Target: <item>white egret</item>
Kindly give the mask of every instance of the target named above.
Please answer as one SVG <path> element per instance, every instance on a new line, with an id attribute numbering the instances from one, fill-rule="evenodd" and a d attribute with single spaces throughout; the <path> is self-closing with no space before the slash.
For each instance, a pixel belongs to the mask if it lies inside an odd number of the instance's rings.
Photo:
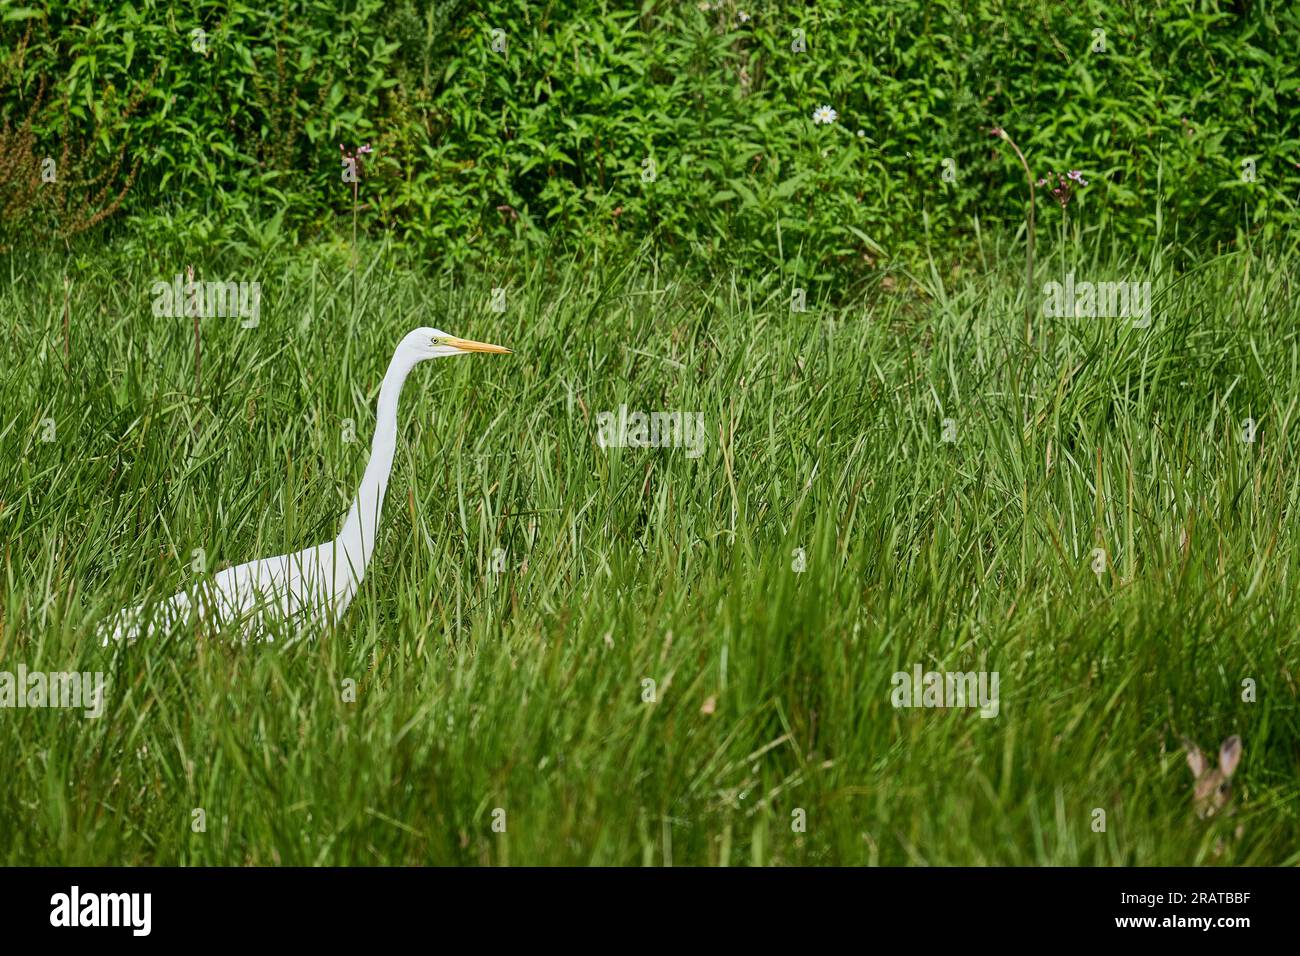
<path id="1" fill-rule="evenodd" d="M 145 605 L 124 609 L 106 621 L 100 630 L 105 647 L 110 640 L 134 640 L 186 621 L 190 614 L 221 629 L 232 628 L 246 640 L 251 636 L 272 639 L 265 626 L 273 621 L 284 622 L 294 630 L 338 621 L 356 593 L 375 550 L 382 507 L 396 446 L 398 399 L 407 376 L 418 363 L 428 359 L 474 353 L 510 353 L 508 348 L 455 337 L 433 328 L 419 328 L 406 335 L 397 347 L 378 392 L 376 428 L 370 456 L 360 487 L 336 539 L 290 554 L 253 561 L 225 569 L 153 607 Z"/>

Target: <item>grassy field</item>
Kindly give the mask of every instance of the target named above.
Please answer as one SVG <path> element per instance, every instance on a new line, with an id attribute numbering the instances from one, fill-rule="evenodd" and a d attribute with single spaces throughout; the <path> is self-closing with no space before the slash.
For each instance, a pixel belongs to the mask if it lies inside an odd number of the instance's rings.
<path id="1" fill-rule="evenodd" d="M 63 271 L 54 259 L 6 257 L 0 308 L 0 670 L 105 672 L 105 715 L 49 708 L 0 709 L 0 857 L 6 864 L 1300 864 L 1300 563 L 1295 526 L 1300 421 L 1300 256 L 1242 252 L 1177 273 L 1159 259 L 1135 265 L 1083 245 L 1039 248 L 1038 282 L 1077 276 L 1153 283 L 1151 326 L 1120 318 L 1037 318 L 1025 343 L 1022 260 L 1003 254 L 962 275 L 890 275 L 844 305 L 791 310 L 791 289 L 747 274 L 709 285 L 679 282 L 646 259 L 558 261 L 455 282 L 420 274 L 378 247 L 364 250 L 354 285 L 346 251 L 327 245 L 241 262 L 196 263 L 200 277 L 259 280 L 264 291 L 259 325 L 205 318 L 197 384 L 191 320 L 152 317 L 150 287 L 186 265 L 102 248 L 71 275 L 65 357 Z M 103 648 L 90 632 L 113 609 L 188 586 L 200 548 L 208 570 L 332 538 L 365 467 L 378 383 L 398 338 L 418 324 L 513 347 L 514 355 L 426 363 L 403 392 L 402 434 L 376 562 L 339 629 L 306 642 L 238 645 L 183 629 L 164 640 Z M 600 448 L 596 416 L 620 408 L 702 413 L 708 439 L 699 458 L 680 448 Z M 1180 734 L 1211 747 L 1234 732 L 1246 743 L 1230 821 L 1195 818 Z M 924 670 L 998 672 L 999 711 L 893 707 L 891 674 Z M 506 287 L 505 312 L 491 309 L 493 286 Z"/>

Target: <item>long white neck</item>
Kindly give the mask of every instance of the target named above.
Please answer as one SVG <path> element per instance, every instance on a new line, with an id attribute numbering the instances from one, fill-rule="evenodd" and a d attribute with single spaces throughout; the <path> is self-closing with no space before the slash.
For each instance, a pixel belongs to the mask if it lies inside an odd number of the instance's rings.
<path id="1" fill-rule="evenodd" d="M 397 436 L 397 413 L 399 397 L 404 381 L 417 362 L 399 348 L 393 357 L 381 385 L 378 401 L 376 427 L 371 453 L 360 487 L 342 526 L 337 542 L 340 553 L 336 556 L 345 564 L 355 580 L 359 583 L 372 557 L 378 536 L 383 502 L 392 466 Z"/>

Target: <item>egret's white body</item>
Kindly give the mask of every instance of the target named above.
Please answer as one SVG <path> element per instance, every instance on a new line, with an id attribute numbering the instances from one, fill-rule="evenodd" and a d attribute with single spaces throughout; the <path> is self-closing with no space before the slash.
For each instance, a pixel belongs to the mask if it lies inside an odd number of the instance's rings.
<path id="1" fill-rule="evenodd" d="M 509 349 L 456 338 L 433 328 L 420 328 L 405 336 L 395 351 L 380 388 L 372 450 L 361 485 L 336 539 L 290 554 L 256 560 L 223 570 L 151 608 L 148 604 L 126 609 L 109 619 L 101 630 L 105 646 L 111 640 L 132 640 L 162 632 L 191 619 L 203 622 L 205 631 L 233 631 L 238 637 L 273 639 L 272 631 L 291 634 L 337 622 L 355 596 L 375 551 L 385 493 L 396 447 L 398 398 L 407 377 L 416 364 L 427 359 L 478 352 L 507 353 Z"/>

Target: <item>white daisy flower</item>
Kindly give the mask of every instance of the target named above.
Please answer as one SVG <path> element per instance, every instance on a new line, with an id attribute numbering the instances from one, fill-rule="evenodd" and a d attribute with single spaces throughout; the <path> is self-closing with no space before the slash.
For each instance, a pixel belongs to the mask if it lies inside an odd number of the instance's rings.
<path id="1" fill-rule="evenodd" d="M 830 124 L 835 122 L 838 117 L 837 112 L 830 106 L 825 104 L 815 109 L 812 117 L 814 124 Z"/>
<path id="2" fill-rule="evenodd" d="M 738 18 L 740 23 L 748 23 L 751 19 L 751 15 L 744 11 L 738 11 Z"/>

